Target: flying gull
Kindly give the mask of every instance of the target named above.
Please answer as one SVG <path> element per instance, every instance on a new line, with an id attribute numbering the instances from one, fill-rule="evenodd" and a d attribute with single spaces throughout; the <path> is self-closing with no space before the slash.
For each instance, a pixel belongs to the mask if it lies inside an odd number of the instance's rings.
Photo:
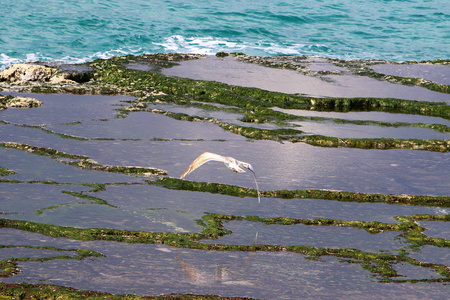
<path id="1" fill-rule="evenodd" d="M 195 159 L 188 167 L 180 177 L 182 179 L 190 173 L 205 163 L 211 161 L 218 161 L 222 162 L 230 169 L 235 172 L 245 172 L 245 168 L 251 171 L 254 177 L 255 182 L 257 191 L 258 199 L 259 204 L 260 202 L 260 195 L 259 191 L 258 184 L 255 173 L 251 164 L 244 162 L 238 160 L 232 157 L 224 157 L 224 156 L 208 152 L 205 152 Z"/>

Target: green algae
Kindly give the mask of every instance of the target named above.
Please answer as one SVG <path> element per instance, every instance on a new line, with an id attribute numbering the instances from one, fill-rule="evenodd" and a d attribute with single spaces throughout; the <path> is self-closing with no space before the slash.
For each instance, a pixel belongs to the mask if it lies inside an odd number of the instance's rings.
<path id="1" fill-rule="evenodd" d="M 431 140 L 411 139 L 383 138 L 341 138 L 318 135 L 307 136 L 297 137 L 291 141 L 296 142 L 302 141 L 315 146 L 328 147 L 342 147 L 366 149 L 381 149 L 385 150 L 390 149 L 405 149 L 422 150 L 440 152 L 450 152 L 450 140 L 445 140 L 435 139 Z"/>
<path id="2" fill-rule="evenodd" d="M 76 202 L 79 204 L 89 204 L 94 203 L 100 205 L 105 205 L 110 207 L 117 208 L 117 206 L 111 205 L 105 200 L 98 197 L 93 196 L 84 194 L 87 192 L 95 192 L 102 191 L 106 189 L 106 185 L 98 183 L 88 184 L 82 183 L 84 184 L 72 183 L 60 183 L 52 181 L 29 181 L 25 182 L 21 181 L 16 182 L 6 181 L 0 181 L 0 182 L 17 183 L 36 183 L 56 185 L 77 185 L 90 187 L 93 189 L 86 191 L 78 192 L 63 190 L 61 193 L 73 196 L 82 199 L 90 200 L 87 202 Z M 34 211 L 35 215 L 41 215 L 47 210 L 53 210 L 63 206 L 70 206 L 76 204 L 75 202 L 71 202 L 67 203 L 63 203 L 42 208 Z M 112 183 L 108 185 L 113 185 Z"/>
<path id="3" fill-rule="evenodd" d="M 60 162 L 70 165 L 85 169 L 99 171 L 103 171 L 115 173 L 120 173 L 134 175 L 142 175 L 146 176 L 155 175 L 167 175 L 166 171 L 161 169 L 153 168 L 130 166 L 118 166 L 102 165 L 92 160 L 87 156 L 71 154 L 50 148 L 38 147 L 20 143 L 7 142 L 5 143 L 0 143 L 0 147 L 11 148 L 26 151 L 30 153 L 36 154 L 44 156 L 48 156 Z"/>
<path id="4" fill-rule="evenodd" d="M 405 238 L 410 243 L 410 247 L 416 249 L 419 247 L 426 245 L 430 245 L 440 247 L 450 247 L 450 240 L 439 238 L 432 238 L 428 237 L 423 233 L 426 229 L 422 227 L 415 221 L 419 219 L 423 220 L 427 220 L 435 218 L 446 221 L 450 221 L 450 215 L 438 216 L 434 215 L 410 216 L 411 217 L 399 216 L 394 217 L 401 223 L 399 224 L 390 224 L 379 222 L 349 221 L 319 218 L 313 219 L 297 219 L 284 217 L 272 218 L 263 218 L 256 216 L 248 216 L 244 217 L 215 214 L 208 213 L 208 217 L 214 217 L 223 221 L 237 220 L 241 221 L 260 222 L 269 225 L 277 224 L 278 225 L 288 225 L 301 224 L 309 226 L 325 226 L 348 227 L 365 230 L 369 233 L 376 234 L 388 231 L 396 231 L 401 232 L 400 236 Z"/>
<path id="5" fill-rule="evenodd" d="M 85 169 L 99 171 L 103 171 L 115 173 L 120 173 L 134 175 L 142 175 L 146 176 L 155 175 L 167 175 L 167 171 L 155 168 L 142 167 L 130 166 L 118 166 L 102 165 L 95 162 L 89 159 L 71 162 L 67 162 L 67 164 Z"/>
<path id="6" fill-rule="evenodd" d="M 422 78 L 402 77 L 403 76 L 386 75 L 382 73 L 376 72 L 368 66 L 381 63 L 385 63 L 388 61 L 371 61 L 353 60 L 349 61 L 337 59 L 332 60 L 335 65 L 347 68 L 354 74 L 362 76 L 366 76 L 386 81 L 392 83 L 404 85 L 409 86 L 416 86 L 428 89 L 436 92 L 450 94 L 450 89 L 449 85 L 442 84 L 438 83 Z M 441 64 L 443 65 L 448 64 L 448 60 L 436 60 L 432 61 L 424 61 L 419 63 L 437 64 Z M 418 64 L 414 60 L 409 62 L 401 63 L 395 63 L 399 65 L 408 64 Z"/>
<path id="7" fill-rule="evenodd" d="M 401 222 L 402 222 L 402 226 L 407 228 L 402 228 L 404 232 L 400 235 L 403 237 L 410 243 L 411 248 L 416 248 L 426 245 L 430 245 L 438 247 L 450 247 L 450 241 L 442 238 L 430 238 L 424 234 L 425 228 L 420 226 L 416 221 L 419 220 L 430 220 L 437 217 L 441 221 L 449 221 L 450 215 L 442 216 L 423 216 L 425 215 L 417 216 L 418 215 L 409 217 L 405 216 L 398 216 L 394 218 Z"/>
<path id="8" fill-rule="evenodd" d="M 407 195 L 378 194 L 360 193 L 342 191 L 326 190 L 317 190 L 309 189 L 307 190 L 283 190 L 261 191 L 259 196 L 269 198 L 298 199 L 319 199 L 352 202 L 382 203 L 406 205 L 431 206 L 450 207 L 450 196 Z M 171 189 L 204 192 L 242 197 L 257 197 L 257 191 L 254 189 L 225 184 L 204 182 L 197 182 L 168 177 L 163 177 L 153 181 L 148 181 L 149 184 L 161 186 Z"/>
<path id="9" fill-rule="evenodd" d="M 39 128 L 39 129 L 45 132 L 45 133 L 52 134 L 64 139 L 69 139 L 81 141 L 85 141 L 89 139 L 87 138 L 78 136 L 70 135 L 62 133 L 59 133 L 49 129 L 43 127 Z M 26 126 L 22 125 L 23 126 L 25 127 Z M 27 125 L 26 127 L 28 127 Z"/>
<path id="10" fill-rule="evenodd" d="M 203 182 L 197 182 L 185 180 L 169 177 L 164 177 L 154 181 L 148 181 L 149 184 L 155 185 L 162 186 L 169 189 L 180 190 L 196 191 L 201 192 L 206 192 L 216 194 L 220 194 L 232 196 L 245 197 L 257 197 L 257 191 L 253 189 L 236 186 L 217 183 Z"/>
<path id="11" fill-rule="evenodd" d="M 257 216 L 247 216 L 241 220 L 244 220 L 254 222 L 259 222 L 270 225 L 276 224 L 279 225 L 288 225 L 301 224 L 311 226 L 328 226 L 349 227 L 366 230 L 368 233 L 375 234 L 381 233 L 385 231 L 400 231 L 399 227 L 395 225 L 378 222 L 349 221 L 319 218 L 313 219 L 295 219 L 286 217 L 270 218 L 261 218 Z"/>
<path id="12" fill-rule="evenodd" d="M 0 167 L 0 177 L 4 176 L 13 175 L 11 174 L 16 174 L 16 172 L 12 170 L 10 170 L 6 168 L 2 167 Z"/>
<path id="13" fill-rule="evenodd" d="M 64 152 L 49 148 L 32 146 L 27 144 L 11 142 L 6 142 L 4 143 L 0 143 L 0 147 L 11 148 L 26 151 L 35 154 L 45 156 L 74 159 L 88 159 L 88 157 L 86 156 L 70 154 Z"/>
<path id="14" fill-rule="evenodd" d="M 412 215 L 409 217 L 417 221 L 423 220 L 421 221 L 439 221 L 450 222 L 450 215 L 436 215 L 422 214 L 418 214 L 416 215 Z"/>
<path id="15" fill-rule="evenodd" d="M 9 95 L 5 96 L 0 95 L 0 111 L 6 109 L 10 107 L 23 108 L 28 108 L 37 107 L 41 105 L 41 101 L 32 98 L 22 97 L 18 97 Z"/>
<path id="16" fill-rule="evenodd" d="M 41 215 L 45 213 L 43 212 L 47 210 L 52 210 L 57 209 L 63 206 L 69 206 L 75 204 L 72 202 L 68 203 L 62 203 L 57 205 L 53 205 L 36 210 L 33 212 L 37 215 Z"/>
<path id="17" fill-rule="evenodd" d="M 84 194 L 84 192 L 63 191 L 62 191 L 62 193 L 71 195 L 72 196 L 80 198 L 89 200 L 97 204 L 101 205 L 105 205 L 116 208 L 117 206 L 112 205 L 107 202 L 106 200 L 96 197 Z"/>
<path id="18" fill-rule="evenodd" d="M 255 139 L 276 140 L 280 141 L 285 140 L 289 140 L 292 136 L 296 136 L 302 133 L 302 131 L 295 129 L 288 129 L 290 128 L 282 129 L 261 129 L 253 127 L 247 127 L 230 124 L 224 123 L 219 125 L 220 127 L 230 132 L 241 135 L 248 138 Z"/>
<path id="19" fill-rule="evenodd" d="M 362 268 L 378 276 L 381 282 L 450 282 L 450 267 L 445 265 L 423 262 L 413 258 L 409 257 L 407 251 L 400 249 L 397 254 L 387 253 L 375 253 L 365 252 L 358 249 L 348 248 L 321 248 L 309 246 L 299 246 L 286 246 L 284 250 L 303 254 L 315 258 L 325 256 L 332 256 L 343 259 L 341 261 L 360 264 Z M 404 237 L 410 244 L 410 248 L 416 249 L 421 246 L 425 245 L 429 245 L 441 247 L 450 247 L 450 240 L 430 238 L 423 234 L 424 228 L 420 226 L 415 222 L 414 217 L 405 217 L 399 216 L 395 218 L 401 222 L 400 224 L 388 224 L 379 222 L 345 221 L 319 218 L 315 219 L 296 219 L 283 217 L 277 218 L 261 218 L 257 216 L 248 216 L 244 217 L 215 214 L 208 214 L 210 218 L 213 217 L 227 222 L 231 220 L 244 220 L 254 222 L 261 222 L 265 224 L 291 225 L 296 224 L 302 224 L 310 226 L 326 226 L 349 227 L 365 230 L 372 234 L 376 234 L 386 231 L 396 231 L 400 232 L 400 237 Z M 441 278 L 425 279 L 396 279 L 399 275 L 395 270 L 393 266 L 401 261 L 411 265 L 431 269 L 443 277 Z M 426 219 L 432 219 L 435 217 L 441 220 L 450 220 L 450 215 L 443 216 L 423 215 L 419 218 Z M 265 248 L 261 245 L 254 248 L 261 250 Z"/>
<path id="20" fill-rule="evenodd" d="M 19 246 L 13 245 L 0 245 L 0 249 L 3 248 L 25 248 L 46 250 L 50 250 L 62 252 L 75 252 L 76 254 L 72 256 L 67 255 L 45 256 L 47 257 L 33 258 L 26 257 L 18 258 L 11 258 L 0 261 L 0 277 L 10 277 L 20 273 L 20 269 L 18 266 L 18 262 L 28 262 L 32 261 L 37 262 L 41 262 L 53 260 L 58 259 L 71 259 L 82 260 L 88 257 L 100 257 L 105 256 L 98 252 L 92 250 L 86 249 L 63 249 L 52 247 L 47 247 L 27 246 L 23 245 Z"/>
<path id="21" fill-rule="evenodd" d="M 0 283 L 0 300 L 7 300 L 19 299 L 30 300 L 58 299 L 73 300 L 81 300 L 85 299 L 90 300 L 102 300 L 106 299 L 113 300 L 139 300 L 143 299 L 154 300 L 179 300 L 183 299 L 188 300 L 250 300 L 253 298 L 231 297 L 223 297 L 215 295 L 176 294 L 152 296 L 140 296 L 132 294 L 119 295 L 113 294 L 90 291 L 79 290 L 72 288 L 54 285 L 40 284 L 30 284 L 26 283 L 22 284 L 12 284 Z"/>
<path id="22" fill-rule="evenodd" d="M 349 120 L 336 118 L 314 117 L 297 117 L 299 118 L 296 120 L 303 121 L 309 120 L 314 121 L 328 121 L 340 124 L 368 125 L 372 125 L 384 127 L 392 127 L 396 128 L 400 127 L 404 127 L 423 128 L 433 130 L 444 133 L 450 132 L 450 127 L 442 124 L 433 124 L 417 123 L 397 122 L 393 122 L 395 123 L 381 121 L 363 120 Z"/>
<path id="23" fill-rule="evenodd" d="M 9 124 L 20 127 L 27 128 L 37 129 L 42 131 L 48 134 L 56 135 L 57 136 L 64 139 L 70 139 L 83 141 L 88 139 L 84 137 L 82 137 L 55 132 L 55 131 L 45 128 L 45 125 L 37 125 L 17 124 L 13 124 L 9 122 L 4 122 L 5 124 Z M 72 124 L 76 123 L 77 122 L 73 122 Z"/>
<path id="24" fill-rule="evenodd" d="M 389 75 L 387 75 L 382 77 L 382 79 L 391 83 L 404 84 L 402 85 L 413 86 L 417 86 L 421 87 L 437 92 L 449 94 L 450 92 L 450 86 L 444 84 L 440 84 L 432 81 L 421 78 L 412 78 Z"/>

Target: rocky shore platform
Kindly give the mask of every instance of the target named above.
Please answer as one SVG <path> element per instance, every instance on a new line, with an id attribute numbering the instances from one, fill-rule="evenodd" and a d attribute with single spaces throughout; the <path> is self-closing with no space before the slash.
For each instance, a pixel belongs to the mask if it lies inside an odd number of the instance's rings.
<path id="1" fill-rule="evenodd" d="M 237 53 L 219 53 L 214 56 L 183 54 L 160 54 L 116 57 L 77 65 L 40 62 L 13 65 L 0 73 L 0 299 L 105 299 L 318 299 L 447 298 L 450 279 L 449 250 L 450 192 L 450 66 L 448 60 L 397 63 L 378 60 L 345 60 L 298 56 L 255 57 Z M 220 163 L 209 162 L 183 180 L 178 178 L 186 168 L 202 152 L 214 152 L 253 164 L 260 189 L 261 204 L 252 174 L 231 172 Z"/>

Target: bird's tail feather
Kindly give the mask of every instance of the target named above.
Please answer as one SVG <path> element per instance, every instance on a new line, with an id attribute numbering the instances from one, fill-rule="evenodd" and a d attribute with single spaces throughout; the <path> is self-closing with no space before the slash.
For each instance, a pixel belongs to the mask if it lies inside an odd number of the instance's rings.
<path id="1" fill-rule="evenodd" d="M 252 173 L 254 177 L 254 179 L 256 186 L 257 195 L 258 199 L 258 203 L 260 203 L 261 199 L 260 201 L 260 195 L 259 188 L 255 172 L 251 170 L 250 170 Z"/>

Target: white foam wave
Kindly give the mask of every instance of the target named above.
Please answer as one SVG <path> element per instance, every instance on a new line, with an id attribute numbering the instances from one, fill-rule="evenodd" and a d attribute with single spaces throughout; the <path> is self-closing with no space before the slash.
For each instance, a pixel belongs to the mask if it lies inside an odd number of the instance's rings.
<path id="1" fill-rule="evenodd" d="M 212 37 L 196 37 L 186 38 L 182 36 L 178 35 L 174 35 L 165 39 L 165 41 L 161 43 L 153 43 L 154 45 L 161 46 L 164 50 L 164 52 L 189 53 L 211 55 L 221 51 L 231 50 L 238 51 L 243 49 L 242 45 L 240 45 L 236 42 L 231 42 L 223 40 L 218 40 Z"/>
<path id="2" fill-rule="evenodd" d="M 0 70 L 4 69 L 15 63 L 39 61 L 48 61 L 62 63 L 80 64 L 97 59 L 107 59 L 116 56 L 133 55 L 157 53 L 189 53 L 209 55 L 213 55 L 219 52 L 242 52 L 251 55 L 263 56 L 284 55 L 298 55 L 319 56 L 336 57 L 328 46 L 320 44 L 311 45 L 295 43 L 286 45 L 263 41 L 249 42 L 234 41 L 221 38 L 208 37 L 186 37 L 179 35 L 173 35 L 166 38 L 161 42 L 155 42 L 134 47 L 127 47 L 95 52 L 91 54 L 82 53 L 78 56 L 74 53 L 60 57 L 51 57 L 38 52 L 34 53 L 30 53 L 21 58 L 12 57 L 0 52 Z"/>
<path id="3" fill-rule="evenodd" d="M 22 59 L 9 56 L 3 53 L 0 53 L 0 70 L 4 69 L 14 64 L 19 63 L 27 62 L 42 61 L 50 61 L 53 59 L 45 56 L 38 52 L 36 53 L 30 53 L 25 55 L 25 58 L 22 58 Z"/>
<path id="4" fill-rule="evenodd" d="M 141 47 L 137 48 L 129 48 L 110 50 L 102 52 L 96 52 L 90 55 L 79 57 L 72 56 L 68 55 L 60 58 L 55 58 L 48 56 L 42 54 L 38 52 L 36 53 L 29 53 L 25 55 L 25 58 L 17 58 L 9 56 L 3 53 L 0 53 L 0 70 L 5 69 L 12 65 L 17 63 L 32 62 L 40 61 L 47 62 L 67 63 L 74 64 L 80 64 L 98 59 L 106 59 L 117 56 L 121 56 L 133 54 L 136 55 L 144 53 Z"/>
<path id="5" fill-rule="evenodd" d="M 282 45 L 271 42 L 260 41 L 252 43 L 246 42 L 231 41 L 224 39 L 219 39 L 212 37 L 186 37 L 179 35 L 174 35 L 167 38 L 161 43 L 155 43 L 153 44 L 162 47 L 162 52 L 190 53 L 212 55 L 218 52 L 241 52 L 252 55 L 264 55 L 268 56 L 277 55 L 289 55 L 330 56 L 332 55 L 331 51 L 327 45 L 321 44 L 309 45 L 305 44 L 295 43 L 288 45 Z"/>
<path id="6" fill-rule="evenodd" d="M 11 57 L 3 53 L 0 53 L 0 70 L 1 70 L 7 67 L 16 63 L 18 63 L 22 62 L 20 59 Z"/>

